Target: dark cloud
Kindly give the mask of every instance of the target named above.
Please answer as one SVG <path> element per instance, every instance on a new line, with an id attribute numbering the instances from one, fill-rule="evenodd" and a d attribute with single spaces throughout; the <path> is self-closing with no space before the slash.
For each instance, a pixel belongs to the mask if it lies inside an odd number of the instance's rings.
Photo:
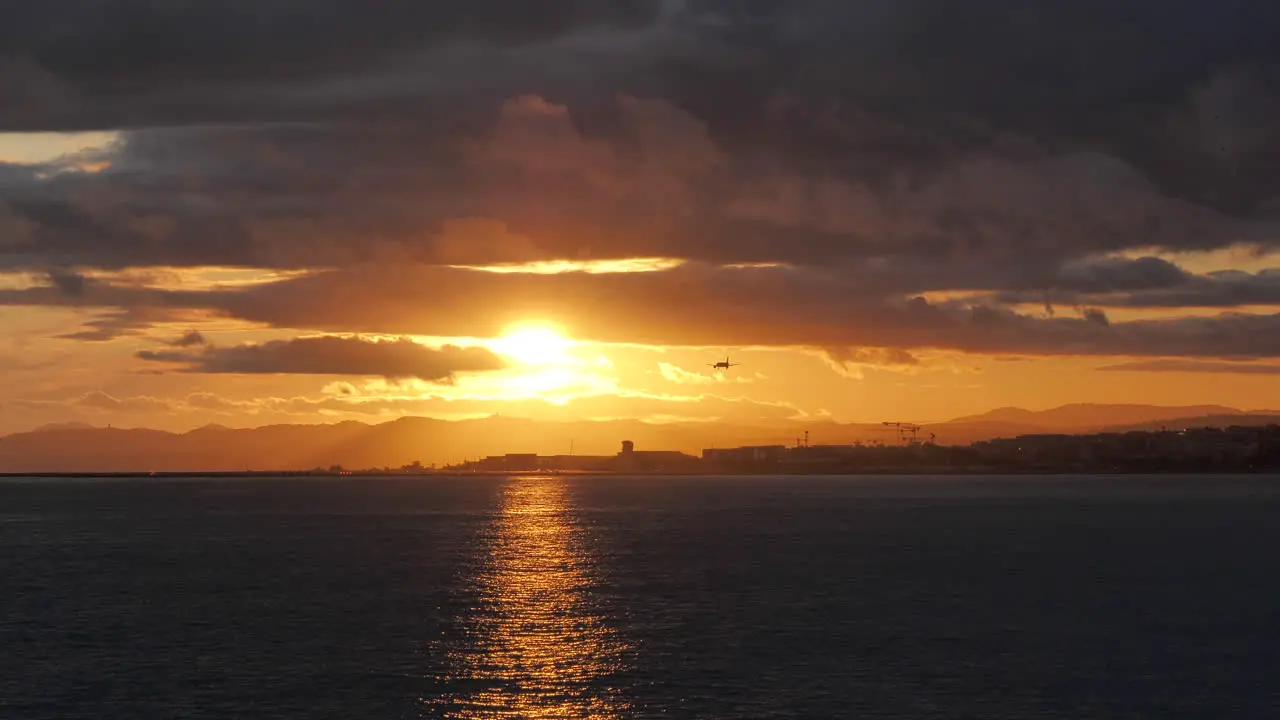
<path id="1" fill-rule="evenodd" d="M 1176 268 L 1153 264 L 1142 267 L 1122 261 L 1106 263 L 1112 271 L 1103 276 L 1090 274 L 1084 282 L 1067 282 L 1046 286 L 1046 292 L 1008 291 L 995 294 L 992 300 L 1005 304 L 1028 304 L 1043 300 L 1071 305 L 1096 304 L 1113 307 L 1177 309 L 1182 308 L 1225 308 L 1280 305 L 1280 269 L 1266 269 L 1255 272 L 1227 270 L 1194 275 Z"/>
<path id="2" fill-rule="evenodd" d="M 909 122 L 952 115 L 1020 131 L 1091 137 L 1130 132 L 1224 71 L 1273 66 L 1280 10 L 1248 0 L 1184 0 L 1131 2 L 1011 3 L 1004 0 L 906 0 L 889 4 L 860 0 L 795 0 L 785 3 L 732 0 L 550 0 L 533 6 L 512 0 L 357 3 L 351 0 L 238 4 L 204 0 L 176 4 L 157 0 L 70 0 L 52 8 L 31 4 L 9 8 L 0 41 L 13 87 L 52 86 L 46 95 L 86 109 L 58 114 L 54 102 L 5 114 L 26 129 L 46 129 L 58 121 L 121 125 L 272 119 L 309 110 L 330 115 L 350 108 L 299 103 L 300 89 L 331 88 L 344 80 L 367 89 L 343 97 L 368 112 L 385 111 L 389 92 L 429 98 L 456 77 L 497 83 L 506 92 L 547 91 L 547 55 L 570 50 L 597 60 L 609 51 L 580 38 L 607 27 L 631 57 L 622 67 L 597 62 L 574 85 L 661 95 L 690 107 L 729 137 L 752 137 L 761 104 L 781 96 L 857 110 L 858 105 Z M 626 40 L 659 29 L 689 47 L 675 57 Z M 472 47 L 471 66 L 457 65 L 444 77 L 430 61 Z M 523 47 L 534 50 L 515 64 L 505 52 Z M 521 75 L 530 64 L 543 74 Z"/>
<path id="3" fill-rule="evenodd" d="M 30 4 L 6 8 L 6 21 L 0 32 L 1 103 L 11 110 L 5 114 L 6 129 L 34 130 L 241 121 L 294 115 L 316 106 L 305 101 L 308 92 L 343 80 L 370 83 L 403 73 L 445 48 L 474 45 L 498 54 L 504 47 L 546 43 L 582 31 L 600 28 L 638 30 L 654 22 L 663 6 L 660 0 L 551 0 L 533 5 L 515 0 L 477 0 L 470 2 L 388 0 L 374 4 L 343 0 L 321 3 L 279 1 L 248 3 L 193 0 L 176 4 L 165 0 L 73 0 L 47 8 Z M 417 84 L 432 87 L 430 77 L 422 73 Z M 327 110 L 341 115 L 353 109 L 329 106 Z"/>
<path id="4" fill-rule="evenodd" d="M 188 348 L 198 346 L 205 346 L 209 344 L 206 338 L 199 331 L 191 331 L 168 343 L 172 346 L 182 348 Z"/>
<path id="5" fill-rule="evenodd" d="M 1098 308 L 1084 308 L 1081 312 L 1081 317 L 1086 321 L 1104 327 L 1109 327 L 1111 323 L 1105 311 Z"/>
<path id="6" fill-rule="evenodd" d="M 37 291 L 6 291 L 0 301 L 112 308 L 76 336 L 102 340 L 133 329 L 140 309 L 212 308 L 236 317 L 300 329 L 487 335 L 534 313 L 567 318 L 584 337 L 696 343 L 799 343 L 825 347 L 947 347 L 980 351 L 1183 354 L 1271 352 L 1266 340 L 1234 334 L 1269 326 L 1269 316 L 1127 322 L 1107 319 L 1112 307 L 1231 307 L 1279 303 L 1270 274 L 1197 275 L 1157 257 L 1118 259 L 1117 255 L 1276 245 L 1280 226 L 1280 6 L 1247 0 L 1046 3 L 834 0 L 554 0 L 537 6 L 516 2 L 250 3 L 71 0 L 54 10 L 35 4 L 12 8 L 0 33 L 0 129 L 124 128 L 120 145 L 30 167 L 0 163 L 0 269 L 74 268 Z M 339 270 L 261 288 L 186 294 L 74 281 L 92 269 L 200 265 Z M 458 273 L 435 265 L 676 256 L 697 264 L 658 276 L 503 277 Z M 1008 310 L 1027 304 L 1089 308 L 1042 319 Z M 793 267 L 743 271 L 714 265 L 785 262 Z M 970 302 L 912 299 L 949 293 L 981 294 Z M 1198 347 L 1196 337 L 1231 335 L 1223 348 Z"/>
<path id="7" fill-rule="evenodd" d="M 608 137 L 585 132 L 568 108 L 531 95 L 506 101 L 491 132 L 483 137 L 440 136 L 430 130 L 356 127 L 168 130 L 133 133 L 107 172 L 56 174 L 52 179 L 0 192 L 23 222 L 31 224 L 43 261 L 104 267 L 139 265 L 233 265 L 283 267 L 334 267 L 361 261 L 490 262 L 667 255 L 708 261 L 824 263 L 844 259 L 1002 263 L 1036 269 L 1095 253 L 1145 247 L 1197 250 L 1276 239 L 1254 224 L 1166 194 L 1121 158 L 1098 152 L 1057 153 L 1031 142 L 998 143 L 951 156 L 937 167 L 916 171 L 903 162 L 884 184 L 857 176 L 858 156 L 848 158 L 850 172 L 814 174 L 778 154 L 734 153 L 710 135 L 704 122 L 666 101 L 622 97 L 611 103 L 619 124 Z M 30 247 L 0 250 L 0 263 L 33 262 Z"/>
<path id="8" fill-rule="evenodd" d="M 0 250 L 16 253 L 32 251 L 30 247 L 37 226 L 27 218 L 19 215 L 6 203 L 0 201 Z M 4 164 L 0 162 L 0 187 L 4 182 Z"/>
<path id="9" fill-rule="evenodd" d="M 1123 298 L 1119 304 L 1131 307 L 1232 307 L 1250 305 L 1269 305 L 1280 304 L 1280 269 L 1269 269 L 1253 273 L 1242 271 L 1219 271 L 1200 276 L 1178 287 L 1158 289 L 1132 294 Z"/>
<path id="10" fill-rule="evenodd" d="M 204 308 L 235 318 L 283 328 L 310 328 L 333 332 L 370 332 L 444 336 L 498 336 L 514 323 L 536 318 L 562 323 L 571 336 L 587 340 L 709 346 L 790 345 L 824 348 L 941 348 L 991 354 L 1052 354 L 1220 357 L 1271 357 L 1280 354 L 1280 316 L 1240 314 L 1113 322 L 1102 309 L 1086 308 L 1074 316 L 1038 317 L 992 305 L 855 292 L 838 269 L 754 268 L 731 269 L 692 265 L 662 272 L 603 274 L 578 272 L 555 275 L 509 274 L 408 265 L 393 267 L 375 264 L 234 290 L 179 292 L 114 288 L 107 296 L 124 303 L 150 302 L 171 310 Z M 8 292 L 10 301 L 41 290 Z"/>
<path id="11" fill-rule="evenodd" d="M 1062 268 L 1051 289 L 1062 289 L 1085 293 L 1139 291 L 1153 289 L 1162 289 L 1190 283 L 1193 279 L 1191 275 L 1171 262 L 1156 257 L 1144 257 L 1135 259 L 1108 258 L 1094 261 L 1071 263 Z"/>
<path id="12" fill-rule="evenodd" d="M 1280 205 L 1277 68 L 1280 10 L 1249 2 L 1036 3 L 913 1 L 892 4 L 814 0 L 780 3 L 555 0 L 535 13 L 509 0 L 457 4 L 392 2 L 374 9 L 346 1 L 324 5 L 77 1 L 62 10 L 16 10 L 0 46 L 67 88 L 73 110 L 60 114 L 34 102 L 8 103 L 6 117 L 46 130 L 78 112 L 102 127 L 134 127 L 108 174 L 62 173 L 0 195 L 35 232 L 42 254 L 95 265 L 156 264 L 335 265 L 390 256 L 437 262 L 462 254 L 446 223 L 475 216 L 502 223 L 513 240 L 472 259 L 673 254 L 706 260 L 826 262 L 835 257 L 944 255 L 981 262 L 1017 262 L 1144 246 L 1208 249 L 1252 238 L 1250 221 Z"/>
<path id="13" fill-rule="evenodd" d="M 85 322 L 79 331 L 55 336 L 59 339 L 87 342 L 109 342 L 119 338 L 143 335 L 150 328 L 156 324 L 175 320 L 179 315 L 167 309 L 142 305 L 132 305 L 126 308 L 106 310 L 98 313 L 91 319 Z M 72 302 L 80 303 L 79 298 L 73 298 Z"/>
<path id="14" fill-rule="evenodd" d="M 86 285 L 88 281 L 84 276 L 76 273 L 59 271 L 51 271 L 48 275 L 50 281 L 58 290 L 71 297 L 76 298 L 82 297 L 84 293 Z"/>
<path id="15" fill-rule="evenodd" d="M 1086 308 L 1080 317 L 1038 318 L 991 306 L 860 294 L 846 283 L 838 270 L 826 273 L 783 268 L 725 269 L 690 266 L 664 272 L 609 275 L 574 273 L 555 276 L 512 275 L 406 267 L 387 273 L 372 265 L 364 269 L 304 278 L 223 298 L 223 309 L 235 317 L 287 327 L 317 326 L 337 330 L 383 323 L 382 331 L 448 335 L 496 335 L 512 323 L 532 317 L 562 321 L 574 337 L 623 342 L 727 346 L 756 344 L 901 348 L 945 348 L 986 353 L 1179 355 L 1196 357 L 1273 356 L 1280 352 L 1273 330 L 1280 329 L 1280 316 L 1232 315 L 1109 323 L 1105 312 Z"/>
<path id="16" fill-rule="evenodd" d="M 1276 316 L 1229 313 L 1217 316 L 1117 322 L 1109 318 L 1104 306 L 1076 302 L 1077 310 L 1045 317 L 1017 312 L 982 299 L 936 299 L 891 293 L 875 285 L 863 289 L 841 266 L 826 269 L 781 267 L 730 268 L 691 264 L 660 272 L 602 274 L 577 272 L 559 274 L 497 273 L 419 265 L 368 264 L 263 285 L 202 291 L 174 291 L 106 285 L 93 289 L 75 304 L 103 309 L 99 324 L 146 320 L 172 322 L 186 314 L 208 312 L 274 327 L 331 332 L 496 337 L 514 324 L 534 318 L 562 323 L 570 335 L 586 340 L 703 346 L 788 345 L 820 348 L 938 348 L 997 354 L 1053 354 L 1218 357 L 1270 357 L 1279 351 Z M 54 288 L 0 291 L 0 304 L 72 304 Z"/>
<path id="17" fill-rule="evenodd" d="M 1280 25 L 1280 9 L 1244 0 L 1221 3 L 1204 0 L 1117 3 L 1095 0 L 1067 3 L 1015 3 L 999 0 L 956 3 L 943 0 L 909 0 L 899 3 L 817 1 L 774 4 L 719 16 L 725 19 L 723 41 L 737 50 L 734 65 L 687 63 L 672 78 L 673 95 L 707 117 L 747 135 L 752 130 L 753 110 L 766 97 L 788 96 L 832 108 L 835 117 L 870 109 L 903 123 L 943 129 L 947 121 L 972 129 L 948 134 L 959 144 L 993 131 L 1039 137 L 1058 145 L 1087 145 L 1116 152 L 1202 198 L 1213 194 L 1226 175 L 1203 179 L 1181 174 L 1193 160 L 1190 146 L 1168 127 L 1176 107 L 1189 112 L 1190 94 L 1236 73 L 1255 76 L 1246 98 L 1275 91 L 1273 70 L 1280 55 L 1270 37 Z M 1232 198 L 1218 198 L 1237 207 L 1247 205 L 1252 192 L 1243 176 L 1231 182 Z M 817 143 L 811 134 L 800 135 L 815 154 L 840 146 L 831 133 Z M 1233 96 L 1225 99 L 1243 112 L 1270 111 Z M 693 3 L 712 14 L 729 3 Z M 1223 115 L 1224 106 L 1209 103 L 1208 119 Z"/>
<path id="18" fill-rule="evenodd" d="M 980 297 L 947 299 L 897 294 L 846 267 L 719 267 L 691 263 L 666 271 L 627 273 L 498 273 L 424 265 L 372 263 L 255 286 L 201 291 L 174 291 L 107 285 L 95 287 L 75 304 L 103 308 L 104 320 L 153 316 L 170 322 L 183 313 L 208 312 L 274 327 L 342 333 L 367 332 L 455 337 L 496 337 L 514 324 L 534 318 L 561 323 L 571 336 L 588 340 L 703 346 L 788 345 L 821 348 L 940 348 L 982 353 L 1234 357 L 1272 357 L 1279 351 L 1276 315 L 1235 313 L 1115 322 L 1106 311 L 1127 296 L 1119 292 L 1109 303 L 1075 302 L 1075 311 L 1043 316 L 1018 312 Z M 53 288 L 0 291 L 0 304 L 69 304 L 73 302 Z"/>
<path id="19" fill-rule="evenodd" d="M 497 370 L 505 366 L 501 360 L 484 348 L 447 346 L 435 350 L 407 339 L 393 340 L 372 340 L 353 337 L 320 336 L 225 347 L 208 346 L 199 352 L 183 350 L 142 351 L 137 354 L 140 359 L 183 365 L 187 371 L 203 373 L 260 374 L 360 375 L 394 378 L 416 378 L 428 381 L 448 381 L 458 372 L 477 372 Z"/>

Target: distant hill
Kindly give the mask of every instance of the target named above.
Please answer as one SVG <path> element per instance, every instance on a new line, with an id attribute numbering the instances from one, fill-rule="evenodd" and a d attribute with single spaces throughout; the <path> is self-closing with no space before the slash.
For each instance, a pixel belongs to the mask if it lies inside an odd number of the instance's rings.
<path id="1" fill-rule="evenodd" d="M 705 448 L 747 445 L 793 445 L 808 431 L 810 444 L 898 443 L 898 430 L 881 424 L 793 423 L 767 427 L 714 423 L 656 424 L 632 420 L 559 423 L 497 416 L 478 420 L 455 421 L 410 417 L 375 425 L 351 421 L 325 425 L 274 425 L 243 430 L 211 425 L 181 434 L 145 429 L 98 428 L 76 423 L 53 426 L 0 438 L 0 472 L 69 472 L 293 470 L 340 465 L 349 468 L 398 467 L 416 462 L 441 465 L 510 452 L 591 455 L 613 455 L 627 439 L 639 449 L 677 450 L 697 455 Z M 1128 405 L 1071 405 L 1040 412 L 1010 408 L 925 426 L 918 437 L 925 441 L 932 433 L 940 444 L 961 445 L 981 440 L 1035 433 L 1071 433 L 1280 423 L 1280 413 L 1264 412 L 1247 414 L 1235 409 L 1215 406 L 1163 407 Z"/>
<path id="2" fill-rule="evenodd" d="M 411 417 L 376 425 L 353 422 L 325 425 L 277 425 L 248 429 L 206 427 L 180 434 L 147 429 L 85 428 L 44 429 L 0 438 L 0 472 L 87 472 L 212 470 L 223 471 L 305 469 L 335 465 L 354 468 L 397 467 L 415 462 L 441 465 L 493 454 L 516 452 L 563 454 L 615 454 L 624 440 L 632 440 L 638 449 L 675 449 L 699 455 L 703 447 L 748 444 L 790 444 L 796 436 L 795 431 L 719 425 L 666 425 L 627 420 L 600 422 L 555 423 L 500 417 L 460 422 Z"/>
<path id="3" fill-rule="evenodd" d="M 1012 407 L 998 409 L 979 415 L 954 419 L 951 423 L 990 422 L 1063 431 L 1082 431 L 1113 426 L 1130 425 L 1182 418 L 1241 415 L 1246 414 L 1239 409 L 1217 405 L 1195 406 L 1159 406 L 1124 404 L 1070 404 L 1047 410 L 1035 411 Z"/>
<path id="4" fill-rule="evenodd" d="M 1111 432 L 1177 430 L 1175 429 L 1238 426 L 1250 426 L 1280 425 L 1280 413 L 1270 413 L 1266 414 L 1251 413 L 1247 414 L 1223 415 L 1208 415 L 1112 426 L 1103 430 Z"/>

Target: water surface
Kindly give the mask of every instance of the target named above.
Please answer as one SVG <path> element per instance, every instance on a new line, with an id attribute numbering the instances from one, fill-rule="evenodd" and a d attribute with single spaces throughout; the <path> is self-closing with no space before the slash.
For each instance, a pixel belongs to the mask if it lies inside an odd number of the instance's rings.
<path id="1" fill-rule="evenodd" d="M 0 718 L 788 718 L 799 717 L 930 718 L 1278 717 L 1280 584 L 1271 555 L 1280 544 L 1280 481 L 1265 476 L 1228 477 L 846 478 L 588 478 L 544 477 L 120 480 L 0 480 Z"/>

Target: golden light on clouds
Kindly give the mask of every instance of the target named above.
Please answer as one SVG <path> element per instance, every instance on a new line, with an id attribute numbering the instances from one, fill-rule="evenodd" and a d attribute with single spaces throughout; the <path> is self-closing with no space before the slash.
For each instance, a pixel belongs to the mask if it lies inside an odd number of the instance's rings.
<path id="1" fill-rule="evenodd" d="M 585 377 L 567 368 L 552 368 L 533 372 L 520 373 L 500 379 L 496 394 L 502 399 L 540 399 L 553 404 L 564 404 L 577 397 L 592 394 L 590 383 L 594 378 Z M 614 388 L 614 384 L 606 381 L 601 388 L 594 388 L 601 390 Z"/>
<path id="2" fill-rule="evenodd" d="M 1276 312 L 1276 305 L 1238 305 L 1228 309 L 1216 306 L 1180 308 L 1176 314 L 1183 318 L 1214 318 L 1239 313 L 1269 314 Z M 1141 321 L 1155 321 L 1166 320 L 1171 316 L 1168 308 L 1130 308 L 1113 306 L 1102 304 L 1110 321 L 1114 323 Z M 1007 306 L 1010 310 L 1032 316 L 1048 316 L 1043 304 L 1022 303 Z M 1054 317 L 1080 317 L 1080 309 L 1063 305 L 1055 307 Z"/>
<path id="3" fill-rule="evenodd" d="M 41 287 L 47 284 L 47 278 L 39 274 L 30 272 L 0 272 L 0 290 L 23 290 Z"/>
<path id="4" fill-rule="evenodd" d="M 1256 272 L 1274 267 L 1277 259 L 1276 252 L 1265 245 L 1250 243 L 1238 243 L 1214 250 L 1202 250 L 1174 252 L 1156 248 L 1137 248 L 1110 254 L 1106 257 L 1128 260 L 1132 260 L 1146 257 L 1154 257 L 1177 265 L 1188 272 L 1195 273 L 1208 273 L 1224 271 L 1233 271 Z"/>
<path id="5" fill-rule="evenodd" d="M 311 270 L 287 270 L 218 266 L 173 267 L 167 266 L 147 266 L 116 271 L 86 270 L 81 273 L 85 278 L 128 287 L 144 287 L 162 290 L 204 290 L 240 288 L 273 283 L 305 276 L 311 274 Z"/>
<path id="6" fill-rule="evenodd" d="M 0 162 L 31 164 L 52 162 L 68 156 L 91 151 L 107 150 L 121 138 L 118 132 L 90 132 L 68 133 L 49 132 L 17 133 L 0 132 Z M 90 163 L 85 169 L 92 170 L 101 163 Z"/>
<path id="7" fill-rule="evenodd" d="M 451 265 L 456 269 L 466 269 L 494 273 L 559 274 L 573 272 L 592 274 L 655 272 L 676 268 L 685 263 L 683 259 L 654 257 L 602 260 L 560 260 L 482 265 Z"/>

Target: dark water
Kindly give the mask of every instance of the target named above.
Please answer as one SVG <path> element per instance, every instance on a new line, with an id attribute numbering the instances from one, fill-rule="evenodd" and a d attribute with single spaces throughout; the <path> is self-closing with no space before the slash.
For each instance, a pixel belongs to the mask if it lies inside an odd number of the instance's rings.
<path id="1" fill-rule="evenodd" d="M 561 478 L 0 481 L 0 714 L 4 718 L 481 718 L 1274 718 L 1280 715 L 1280 479 L 1266 478 Z"/>

